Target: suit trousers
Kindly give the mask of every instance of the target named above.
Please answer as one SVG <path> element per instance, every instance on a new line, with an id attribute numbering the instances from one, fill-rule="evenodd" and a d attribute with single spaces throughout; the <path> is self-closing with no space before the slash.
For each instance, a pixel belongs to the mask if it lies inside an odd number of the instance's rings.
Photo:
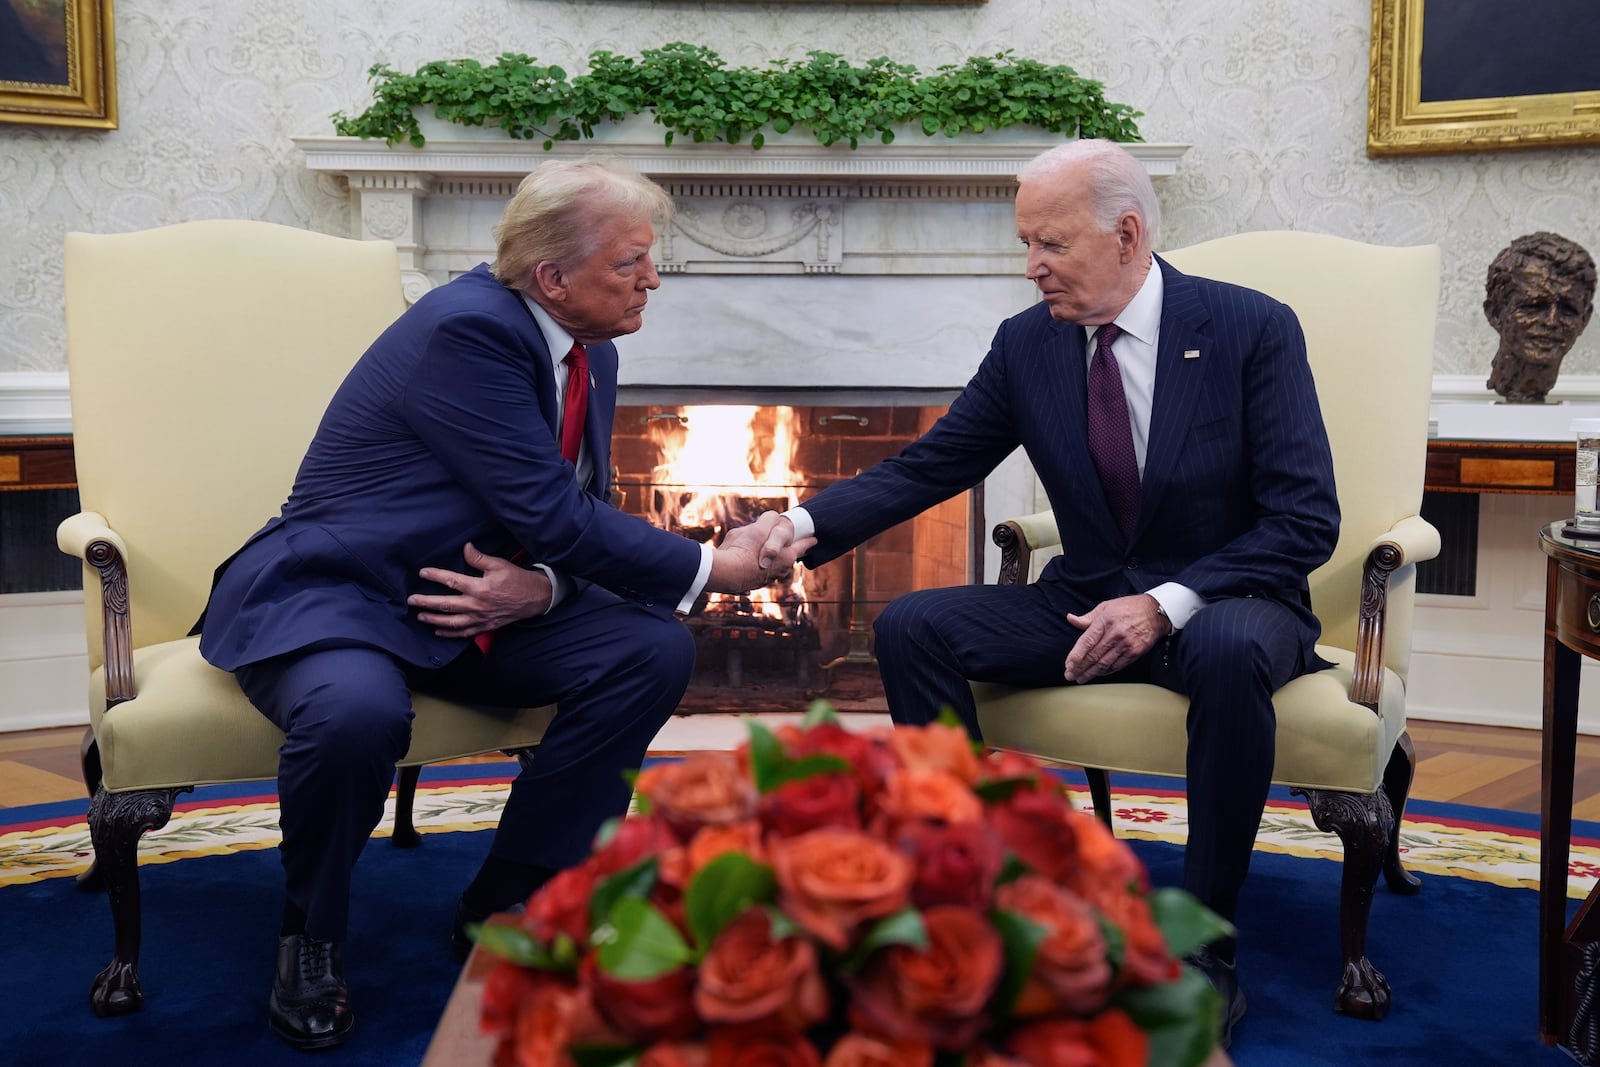
<path id="1" fill-rule="evenodd" d="M 1186 774 L 1190 829 L 1182 886 L 1227 919 L 1233 918 L 1270 785 L 1275 751 L 1273 692 L 1304 671 L 1296 621 L 1287 607 L 1263 598 L 1232 598 L 1212 602 L 1140 660 L 1099 682 L 1149 681 L 1188 697 Z M 894 721 L 920 724 L 934 720 L 946 705 L 955 710 L 974 737 L 981 737 L 968 679 L 1031 689 L 1064 685 L 1063 665 L 1081 631 L 1066 621 L 1067 612 L 1080 615 L 1095 606 L 1059 587 L 1036 584 L 1013 586 L 968 586 L 913 592 L 890 603 L 875 624 L 875 651 Z"/>
<path id="2" fill-rule="evenodd" d="M 310 649 L 241 667 L 235 673 L 251 702 L 286 733 L 278 767 L 283 862 L 288 899 L 305 913 L 308 934 L 341 942 L 347 930 L 351 870 L 383 813 L 396 765 L 409 748 L 413 690 L 487 707 L 519 708 L 555 703 L 558 710 L 534 757 L 513 782 L 490 850 L 497 858 L 558 870 L 582 860 L 603 822 L 625 812 L 632 793 L 623 773 L 640 765 L 651 741 L 675 709 L 687 686 L 694 664 L 693 634 L 680 622 L 591 585 L 547 615 L 501 629 L 487 657 L 471 646 L 444 668 L 423 671 L 378 649 L 363 646 Z"/>

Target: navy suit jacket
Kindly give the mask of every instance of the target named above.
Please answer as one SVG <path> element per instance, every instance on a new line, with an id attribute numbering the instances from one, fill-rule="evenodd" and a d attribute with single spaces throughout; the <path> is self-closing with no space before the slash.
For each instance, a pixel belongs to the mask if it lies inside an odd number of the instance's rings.
<path id="1" fill-rule="evenodd" d="M 488 553 L 509 557 L 521 546 L 531 559 L 669 614 L 692 584 L 702 560 L 699 545 L 609 507 L 610 440 L 617 389 L 617 350 L 609 342 L 587 348 L 592 382 L 585 436 L 596 474 L 589 488 L 581 487 L 560 452 L 552 361 L 540 329 L 519 293 L 502 285 L 483 265 L 422 297 L 373 343 L 347 376 L 326 410 L 281 511 L 218 568 L 207 609 L 196 627 L 205 659 L 226 670 L 302 649 L 356 644 L 379 648 L 420 667 L 441 666 L 461 652 L 466 639 L 438 637 L 405 602 L 409 594 L 447 592 L 418 578 L 420 567 L 464 570 L 463 545 L 469 541 Z"/>
<path id="2" fill-rule="evenodd" d="M 1040 579 L 1090 603 L 1147 590 L 1168 580 L 1191 588 L 1208 600 L 1242 596 L 1269 597 L 1290 606 L 1299 622 L 1305 663 L 1312 663 L 1320 626 L 1311 611 L 1306 576 L 1332 554 L 1340 524 L 1331 457 L 1299 322 L 1289 307 L 1253 290 L 1183 274 L 1157 258 L 1165 282 L 1153 406 L 1137 523 L 1130 540 L 1117 525 L 1090 455 L 1086 427 L 1087 347 L 1082 326 L 1055 321 L 1043 301 L 1002 323 L 981 366 L 941 420 L 900 454 L 803 502 L 816 524 L 818 543 L 804 561 L 817 567 L 866 539 L 977 483 L 1019 445 L 1024 448 L 1048 497 L 1062 536 L 1062 555 L 1048 563 Z"/>

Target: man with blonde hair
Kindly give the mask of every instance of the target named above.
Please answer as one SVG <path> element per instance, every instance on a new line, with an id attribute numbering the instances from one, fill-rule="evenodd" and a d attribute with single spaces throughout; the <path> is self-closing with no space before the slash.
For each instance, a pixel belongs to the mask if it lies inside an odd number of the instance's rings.
<path id="1" fill-rule="evenodd" d="M 342 966 L 352 868 L 382 814 L 396 764 L 408 749 L 414 690 L 490 707 L 557 706 L 557 713 L 534 757 L 513 783 L 488 857 L 458 903 L 452 939 L 464 951 L 466 925 L 520 902 L 558 870 L 583 858 L 602 822 L 625 811 L 630 793 L 622 772 L 637 765 L 687 687 L 694 659 L 692 636 L 679 620 L 702 591 L 745 592 L 794 564 L 794 549 L 762 568 L 756 554 L 774 519 L 730 533 L 720 548 L 701 545 L 609 507 L 608 471 L 618 365 L 612 338 L 637 331 L 658 276 L 649 250 L 672 205 L 664 190 L 622 167 L 594 161 L 545 162 L 524 180 L 501 217 L 495 266 L 482 265 L 425 295 L 372 344 L 332 398 L 281 511 L 220 567 L 200 629 L 204 658 L 235 675 L 254 705 L 284 731 L 279 783 L 286 904 L 269 1007 L 272 1029 L 296 1049 L 329 1048 L 346 1040 L 354 1023 Z"/>
<path id="2" fill-rule="evenodd" d="M 1152 185 L 1141 163 L 1120 145 L 1088 139 L 1052 149 L 1021 168 L 1015 207 L 1017 231 L 1040 302 L 1001 324 L 984 362 L 942 419 L 901 453 L 808 499 L 778 522 L 766 550 L 776 552 L 792 537 L 817 537 L 803 561 L 812 567 L 980 482 L 1020 445 L 1036 470 L 1062 533 L 1062 551 L 1033 583 L 915 591 L 892 602 L 875 622 L 875 652 L 894 720 L 921 724 L 952 707 L 976 738 L 980 731 L 969 680 L 1037 688 L 1108 680 L 1152 682 L 1189 697 L 1187 777 L 1190 828 L 1182 885 L 1231 921 L 1273 773 L 1275 721 L 1271 695 L 1295 676 L 1327 666 L 1314 651 L 1320 627 L 1310 608 L 1307 575 L 1331 556 L 1340 524 L 1331 457 L 1299 324 L 1293 310 L 1257 291 L 1182 274 L 1152 254 L 1160 213 Z M 1193 960 L 1223 996 L 1222 1043 L 1244 1011 L 1231 939 L 1197 952 Z"/>

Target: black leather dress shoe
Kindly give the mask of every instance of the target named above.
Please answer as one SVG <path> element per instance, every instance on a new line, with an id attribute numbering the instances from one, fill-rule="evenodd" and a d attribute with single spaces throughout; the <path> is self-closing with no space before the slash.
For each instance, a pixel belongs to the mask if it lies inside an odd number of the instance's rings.
<path id="1" fill-rule="evenodd" d="M 1202 973 L 1222 998 L 1222 1006 L 1219 1024 L 1219 1047 L 1225 1050 L 1230 1047 L 1233 1028 L 1246 1012 L 1246 1001 L 1238 982 L 1235 963 L 1222 960 L 1203 946 L 1196 949 L 1186 957 L 1186 961 Z"/>
<path id="2" fill-rule="evenodd" d="M 349 991 L 342 975 L 342 962 L 339 944 L 303 934 L 280 936 L 275 975 L 269 1002 L 269 1022 L 275 1034 L 295 1049 L 308 1050 L 330 1048 L 341 1044 L 349 1037 L 355 1019 L 349 1005 Z"/>
<path id="3" fill-rule="evenodd" d="M 464 896 L 458 901 L 451 933 L 452 954 L 458 963 L 464 963 L 473 948 L 474 942 L 466 931 L 467 925 L 482 923 L 489 915 L 479 914 L 469 908 Z"/>

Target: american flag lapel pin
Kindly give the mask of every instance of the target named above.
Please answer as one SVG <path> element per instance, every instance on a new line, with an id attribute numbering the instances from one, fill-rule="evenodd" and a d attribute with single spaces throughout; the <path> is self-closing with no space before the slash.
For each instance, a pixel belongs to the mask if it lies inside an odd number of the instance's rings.
<path id="1" fill-rule="evenodd" d="M 1197 359 L 1200 358 L 1200 350 L 1196 349 L 1186 349 L 1183 354 L 1183 358 L 1187 360 Z"/>

